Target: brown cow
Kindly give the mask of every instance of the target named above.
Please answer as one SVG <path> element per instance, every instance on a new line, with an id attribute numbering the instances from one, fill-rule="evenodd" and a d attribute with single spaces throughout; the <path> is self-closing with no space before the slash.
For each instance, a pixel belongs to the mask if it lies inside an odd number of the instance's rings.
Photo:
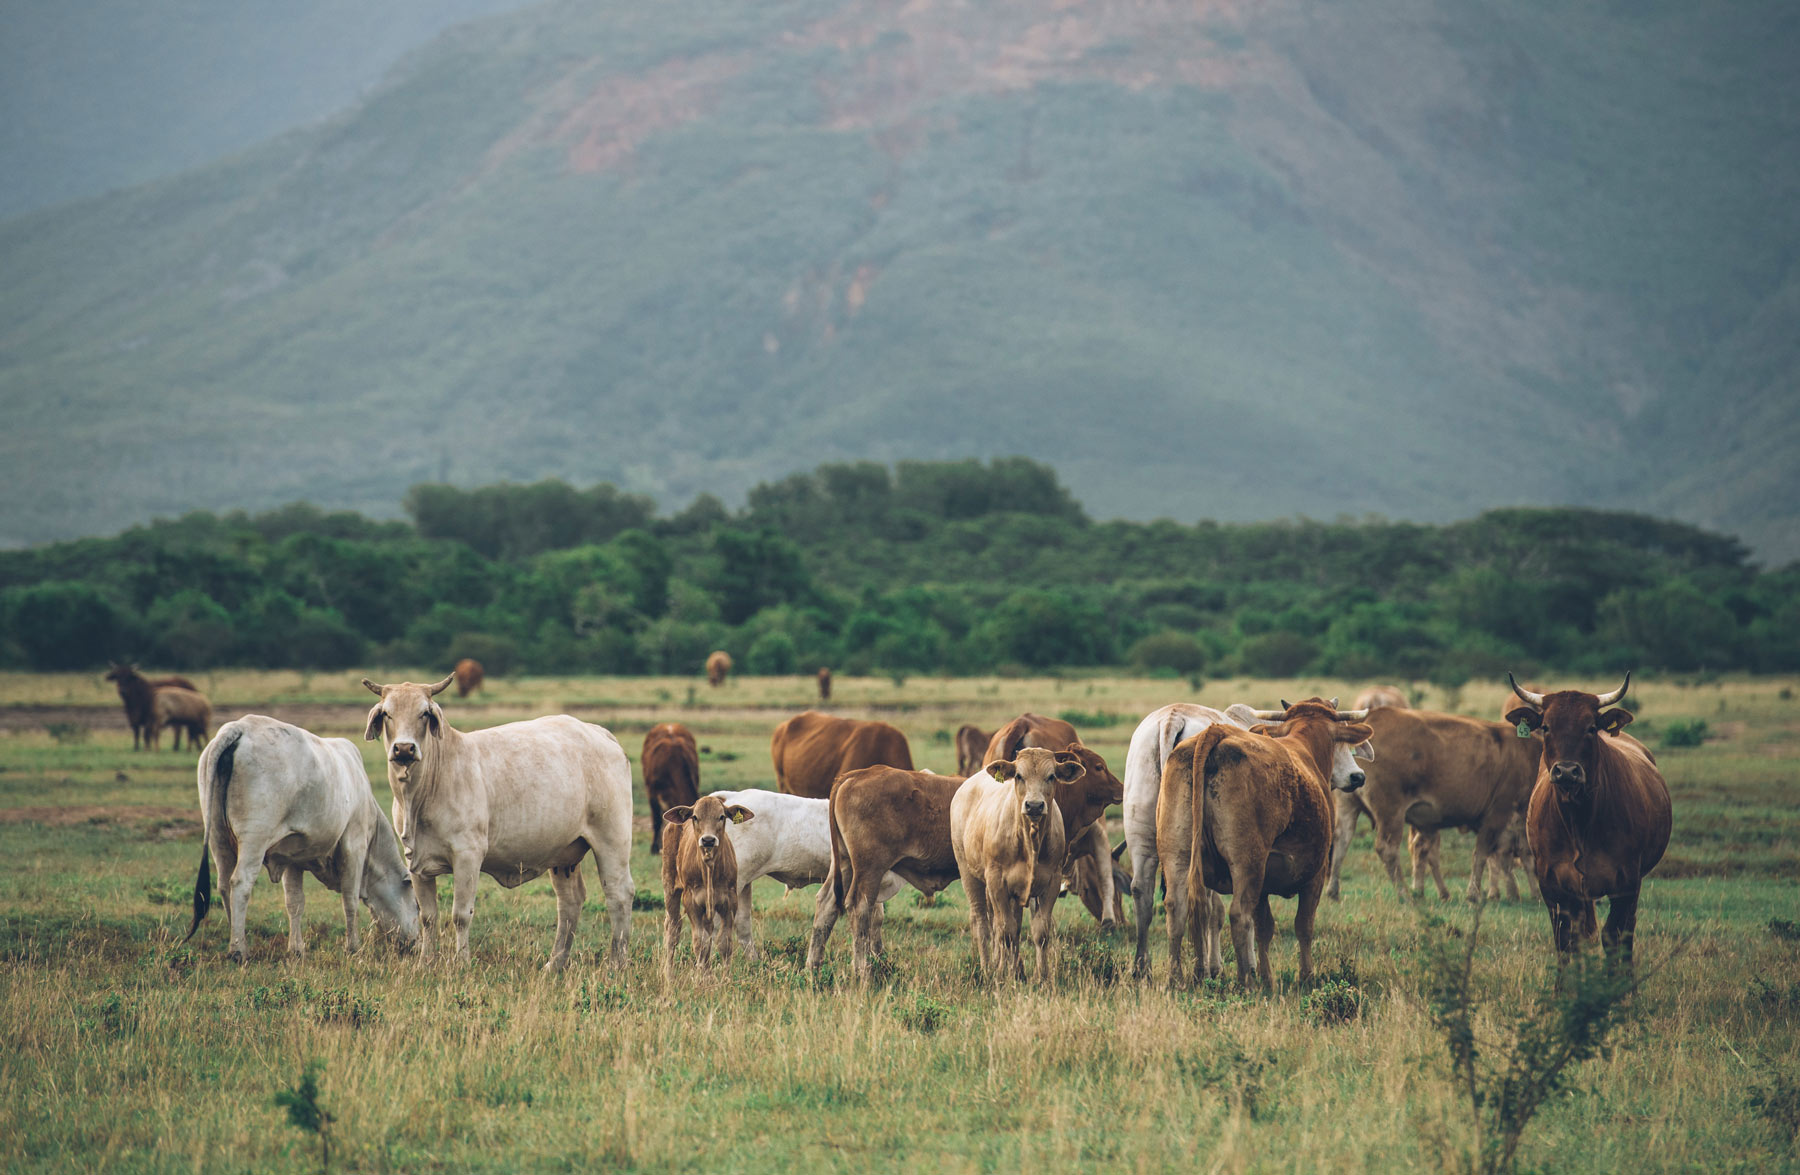
<path id="1" fill-rule="evenodd" d="M 1426 711 L 1381 708 L 1370 711 L 1367 722 L 1375 731 L 1381 758 L 1368 769 L 1366 783 L 1355 800 L 1334 797 L 1336 828 L 1332 857 L 1330 893 L 1336 897 L 1339 876 L 1358 814 L 1367 810 L 1375 824 L 1375 849 L 1402 901 L 1410 897 L 1401 866 L 1401 846 L 1408 826 L 1427 832 L 1460 827 L 1476 833 L 1473 871 L 1467 891 L 1470 901 L 1479 900 L 1485 871 L 1508 825 L 1527 803 L 1536 771 L 1537 744 L 1519 737 L 1511 726 L 1470 717 Z"/>
<path id="2" fill-rule="evenodd" d="M 1210 891 L 1233 894 L 1229 916 L 1240 984 L 1248 986 L 1253 965 L 1264 988 L 1273 987 L 1268 951 L 1275 927 L 1268 900 L 1272 896 L 1296 897 L 1295 934 L 1299 949 L 1299 980 L 1310 981 L 1313 921 L 1324 886 L 1332 836 L 1332 811 L 1328 793 L 1340 747 L 1353 748 L 1368 743 L 1374 734 L 1361 711 L 1338 711 L 1334 704 L 1317 698 L 1284 707 L 1277 722 L 1245 730 L 1220 722 L 1175 746 L 1165 766 L 1157 813 L 1158 852 L 1168 893 L 1184 892 L 1193 934 L 1204 942 Z M 1171 986 L 1181 986 L 1180 936 L 1171 912 Z M 1197 950 L 1194 979 L 1201 978 L 1208 950 Z"/>
<path id="3" fill-rule="evenodd" d="M 684 726 L 677 723 L 655 725 L 645 734 L 640 763 L 651 814 L 652 832 L 651 853 L 660 854 L 665 812 L 679 806 L 693 804 L 699 797 L 699 758 L 695 736 Z"/>
<path id="4" fill-rule="evenodd" d="M 890 871 L 930 897 L 961 877 L 951 839 L 950 814 L 952 799 L 964 781 L 932 773 L 878 766 L 847 772 L 831 792 L 828 812 L 832 857 L 830 872 L 818 896 L 806 967 L 809 972 L 817 972 L 833 927 L 841 914 L 851 913 L 853 934 L 853 970 L 860 979 L 870 978 L 870 955 L 881 951 L 881 908 L 878 896 Z"/>
<path id="5" fill-rule="evenodd" d="M 470 658 L 464 658 L 457 662 L 453 671 L 456 686 L 459 697 L 466 697 L 484 684 L 484 669 L 480 662 Z"/>
<path id="6" fill-rule="evenodd" d="M 776 728 L 771 741 L 771 753 L 779 791 L 814 798 L 829 798 L 834 780 L 848 771 L 870 766 L 888 766 L 910 771 L 914 765 L 905 735 L 899 729 L 884 723 L 834 717 L 808 710 L 783 722 Z"/>
<path id="7" fill-rule="evenodd" d="M 152 679 L 142 677 L 135 665 L 113 662 L 104 679 L 114 681 L 133 734 L 133 749 L 147 748 L 149 735 L 153 717 L 154 693 L 157 688 L 176 687 L 199 693 L 198 687 L 181 675 Z M 175 745 L 179 750 L 179 729 L 175 737 Z"/>
<path id="8" fill-rule="evenodd" d="M 1123 784 L 1113 775 L 1100 755 L 1082 744 L 1074 727 L 1065 721 L 1027 712 L 1003 726 L 992 735 L 982 759 L 983 765 L 1012 760 L 1026 747 L 1075 752 L 1086 772 L 1073 783 L 1058 783 L 1055 798 L 1064 823 L 1067 857 L 1061 870 L 1070 888 L 1108 932 L 1123 923 L 1122 888 L 1113 867 L 1103 818 L 1107 807 L 1123 801 Z"/>
<path id="9" fill-rule="evenodd" d="M 956 731 L 955 742 L 958 761 L 957 772 L 960 777 L 965 779 L 976 771 L 983 763 L 987 748 L 992 738 L 992 732 L 985 732 L 973 725 L 965 724 Z"/>
<path id="10" fill-rule="evenodd" d="M 1374 709 L 1378 708 L 1407 709 L 1411 708 L 1406 694 L 1397 687 L 1389 685 L 1379 685 L 1366 688 L 1352 702 L 1352 709 Z"/>
<path id="11" fill-rule="evenodd" d="M 755 816 L 751 810 L 708 794 L 691 805 L 672 806 L 663 816 L 669 827 L 670 846 L 662 861 L 665 911 L 665 978 L 672 978 L 675 952 L 680 941 L 683 913 L 693 923 L 696 966 L 702 970 L 709 970 L 716 941 L 724 964 L 731 964 L 738 894 L 735 850 L 725 830 L 727 823 L 742 824 Z"/>
<path id="12" fill-rule="evenodd" d="M 1627 693 L 1630 673 L 1618 689 L 1602 696 L 1573 690 L 1534 694 L 1508 679 L 1523 704 L 1507 714 L 1507 721 L 1542 732 L 1542 753 L 1527 816 L 1527 831 L 1540 890 L 1550 917 L 1559 967 L 1565 966 L 1594 925 L 1596 898 L 1611 898 L 1602 940 L 1606 953 L 1631 965 L 1640 886 L 1665 852 L 1672 831 L 1672 808 L 1667 784 L 1647 749 L 1620 731 L 1634 719 L 1632 713 L 1612 707 Z"/>
<path id="13" fill-rule="evenodd" d="M 1539 897 L 1525 830 L 1524 811 L 1515 813 L 1500 838 L 1496 850 L 1489 858 L 1485 884 L 1488 899 L 1499 900 L 1503 882 L 1508 901 L 1518 901 L 1520 895 L 1514 872 L 1515 864 L 1522 867 L 1534 900 Z M 1443 880 L 1440 831 L 1409 828 L 1408 846 L 1411 863 L 1411 892 L 1415 897 L 1422 896 L 1424 879 L 1428 870 L 1441 900 L 1449 899 L 1449 891 Z"/>
<path id="14" fill-rule="evenodd" d="M 830 668 L 822 666 L 817 670 L 817 679 L 820 702 L 829 702 L 831 696 L 832 680 L 832 672 Z"/>
<path id="15" fill-rule="evenodd" d="M 722 685 L 731 671 L 733 664 L 732 659 L 729 654 L 723 651 L 715 651 L 708 656 L 705 666 L 709 684 L 714 687 Z"/>
<path id="16" fill-rule="evenodd" d="M 153 749 L 160 745 L 160 733 L 165 726 L 176 727 L 172 749 L 180 750 L 180 732 L 184 728 L 188 735 L 189 749 L 197 752 L 208 737 L 211 724 L 212 710 L 209 701 L 197 691 L 170 686 L 156 689 L 153 701 L 152 720 L 147 743 Z"/>
<path id="17" fill-rule="evenodd" d="M 1031 747 L 1020 750 L 1016 761 L 994 760 L 960 786 L 951 803 L 951 841 L 969 904 L 971 932 L 984 974 L 1025 978 L 1020 953 L 1020 927 L 1027 905 L 1031 910 L 1031 926 L 1038 980 L 1050 980 L 1049 953 L 1053 938 L 1053 912 L 1066 856 L 1064 825 L 1056 793 L 1064 786 L 1077 782 L 1086 771 L 1076 754 Z"/>

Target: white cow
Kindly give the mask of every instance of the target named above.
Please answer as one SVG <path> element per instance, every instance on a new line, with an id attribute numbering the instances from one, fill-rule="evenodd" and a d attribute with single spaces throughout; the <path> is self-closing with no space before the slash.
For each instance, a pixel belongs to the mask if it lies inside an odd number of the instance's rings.
<path id="1" fill-rule="evenodd" d="M 792 889 L 823 882 L 828 876 L 832 861 L 827 800 L 757 789 L 714 793 L 727 805 L 737 804 L 755 813 L 755 820 L 725 826 L 735 853 L 739 891 L 735 934 L 749 958 L 756 958 L 758 953 L 752 930 L 752 882 L 762 877 L 771 877 Z M 878 899 L 882 903 L 899 891 L 906 882 L 891 872 L 884 877 Z"/>
<path id="2" fill-rule="evenodd" d="M 608 730 L 564 715 L 511 723 L 464 734 L 450 727 L 433 698 L 455 681 L 454 674 L 433 685 L 362 683 L 382 699 L 369 713 L 365 739 L 383 739 L 398 826 L 417 893 L 427 950 L 435 948 L 438 929 L 437 877 L 453 874 L 453 920 L 458 960 L 468 958 L 468 934 L 481 873 L 510 889 L 549 871 L 558 904 L 556 936 L 546 971 L 565 967 L 586 892 L 578 867 L 591 849 L 605 894 L 611 931 L 610 962 L 622 965 L 628 943 L 633 887 L 629 869 L 632 808 L 631 771 L 624 751 Z"/>
<path id="3" fill-rule="evenodd" d="M 418 909 L 396 834 L 377 805 L 358 749 L 346 738 L 325 739 L 267 716 L 251 715 L 224 725 L 200 755 L 197 776 L 204 834 L 190 939 L 211 906 L 210 862 L 216 861 L 230 932 L 230 958 L 241 963 L 246 955 L 246 911 L 256 875 L 264 866 L 283 883 L 289 920 L 289 952 L 303 956 L 303 876 L 308 871 L 343 897 L 348 952 L 359 948 L 357 903 L 366 900 L 379 925 L 397 936 L 402 950 L 410 950 L 419 938 Z"/>
<path id="4" fill-rule="evenodd" d="M 1136 940 L 1134 972 L 1139 978 L 1149 974 L 1148 940 L 1159 868 L 1156 818 L 1164 766 L 1174 745 L 1221 721 L 1247 730 L 1271 715 L 1239 702 L 1222 711 L 1191 703 L 1174 703 L 1146 715 L 1134 732 L 1128 748 L 1124 777 L 1123 820 L 1126 843 L 1132 862 L 1132 886 Z M 1224 907 L 1217 895 L 1209 894 L 1205 936 L 1196 947 L 1209 974 L 1218 974 L 1223 965 L 1221 935 Z M 1361 786 L 1363 775 L 1348 746 L 1334 752 L 1332 786 L 1348 791 Z M 1185 894 L 1172 898 L 1178 905 L 1185 906 Z M 1185 910 L 1170 910 L 1171 917 Z"/>

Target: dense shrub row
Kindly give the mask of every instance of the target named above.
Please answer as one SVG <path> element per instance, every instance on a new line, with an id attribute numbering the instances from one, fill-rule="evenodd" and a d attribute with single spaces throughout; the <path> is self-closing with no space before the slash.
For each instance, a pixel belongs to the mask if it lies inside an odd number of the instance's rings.
<path id="1" fill-rule="evenodd" d="M 0 553 L 0 663 L 40 669 L 84 669 L 124 656 L 181 669 L 230 664 L 327 668 L 363 664 L 443 665 L 475 655 L 494 673 L 692 673 L 712 648 L 725 648 L 751 674 L 806 672 L 823 663 L 847 672 L 985 672 L 1007 667 L 1120 666 L 1173 674 L 1398 676 L 1453 681 L 1512 670 L 1800 670 L 1800 566 L 1763 573 L 1735 540 L 1674 522 L 1602 511 L 1501 509 L 1455 525 L 1304 521 L 1246 525 L 1090 522 L 1047 467 L 1019 460 L 835 465 L 755 488 L 736 514 L 708 495 L 671 517 L 606 485 L 582 492 L 557 482 L 473 489 L 419 485 L 407 497 L 410 525 L 297 505 L 259 516 L 194 514 L 117 535 Z"/>

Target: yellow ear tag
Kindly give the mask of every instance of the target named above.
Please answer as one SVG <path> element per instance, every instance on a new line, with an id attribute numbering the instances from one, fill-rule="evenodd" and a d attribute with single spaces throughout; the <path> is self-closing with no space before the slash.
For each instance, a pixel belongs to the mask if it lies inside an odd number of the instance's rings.
<path id="1" fill-rule="evenodd" d="M 1532 732 L 1531 728 L 1526 721 L 1522 720 L 1517 724 L 1517 735 L 1521 738 L 1529 738 Z"/>

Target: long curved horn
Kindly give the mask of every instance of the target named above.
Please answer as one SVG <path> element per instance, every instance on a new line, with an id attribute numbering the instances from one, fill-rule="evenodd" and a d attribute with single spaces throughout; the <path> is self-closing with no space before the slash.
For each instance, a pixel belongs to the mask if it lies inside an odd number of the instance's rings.
<path id="1" fill-rule="evenodd" d="M 428 696 L 435 696 L 442 692 L 455 681 L 455 674 L 453 672 L 443 680 L 433 685 L 427 687 Z"/>
<path id="2" fill-rule="evenodd" d="M 1359 710 L 1347 711 L 1337 710 L 1337 720 L 1347 722 L 1361 722 L 1368 717 L 1370 710 L 1366 708 Z"/>
<path id="3" fill-rule="evenodd" d="M 1508 677 L 1509 683 L 1513 691 L 1519 698 L 1540 711 L 1544 705 L 1545 695 L 1540 693 L 1533 693 L 1519 686 L 1510 671 Z"/>
<path id="4" fill-rule="evenodd" d="M 1616 704 L 1623 698 L 1629 686 L 1631 673 L 1627 671 L 1623 684 L 1615 692 L 1598 696 L 1598 705 L 1602 708 Z"/>
<path id="5" fill-rule="evenodd" d="M 370 678 L 364 677 L 361 681 L 362 685 L 378 696 L 384 696 L 384 687 L 373 682 Z"/>
<path id="6" fill-rule="evenodd" d="M 1267 722 L 1280 722 L 1285 720 L 1287 716 L 1285 705 L 1282 710 L 1271 711 L 1257 710 L 1252 711 L 1258 721 Z"/>

